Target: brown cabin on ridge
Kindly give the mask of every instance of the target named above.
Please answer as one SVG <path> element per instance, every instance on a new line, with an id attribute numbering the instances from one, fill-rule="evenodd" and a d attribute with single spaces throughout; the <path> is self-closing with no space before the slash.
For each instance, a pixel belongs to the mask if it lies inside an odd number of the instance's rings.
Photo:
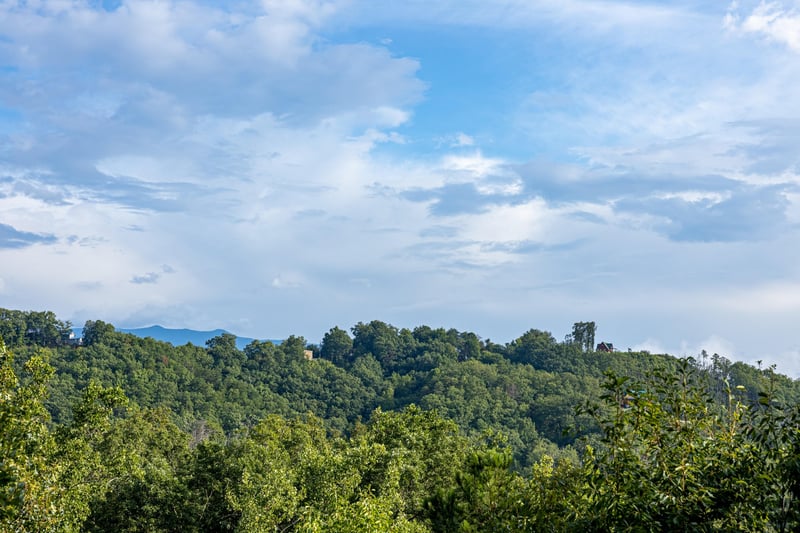
<path id="1" fill-rule="evenodd" d="M 614 352 L 614 350 L 613 343 L 607 342 L 602 342 L 597 345 L 596 350 L 598 352 L 605 352 L 609 353 Z"/>

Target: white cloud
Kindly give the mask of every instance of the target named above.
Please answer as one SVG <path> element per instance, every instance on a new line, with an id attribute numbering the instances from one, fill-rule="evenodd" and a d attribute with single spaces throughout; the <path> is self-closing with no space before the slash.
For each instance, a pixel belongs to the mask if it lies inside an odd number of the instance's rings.
<path id="1" fill-rule="evenodd" d="M 747 33 L 752 33 L 783 44 L 796 52 L 800 52 L 800 13 L 795 5 L 787 9 L 782 2 L 767 2 L 761 1 L 742 21 L 737 11 L 738 5 L 734 3 L 725 18 L 725 25 L 728 29 L 732 29 Z"/>
<path id="2" fill-rule="evenodd" d="M 479 150 L 474 153 L 469 155 L 451 154 L 442 158 L 441 165 L 441 170 L 449 183 L 474 183 L 477 191 L 481 194 L 488 195 L 505 195 L 510 196 L 518 194 L 522 191 L 522 183 L 520 177 L 509 165 L 507 161 L 499 158 L 486 158 Z"/>
<path id="3" fill-rule="evenodd" d="M 483 156 L 479 151 L 471 155 L 449 155 L 444 157 L 442 163 L 442 167 L 447 171 L 461 172 L 477 178 L 482 178 L 492 173 L 502 170 L 506 162 L 498 158 L 488 158 Z"/>
<path id="4" fill-rule="evenodd" d="M 311 30 L 319 25 L 337 9 L 333 2 L 263 2 L 262 9 L 247 13 L 218 9 L 191 2 L 129 1 L 110 11 L 92 8 L 89 3 L 77 2 L 67 3 L 44 1 L 39 8 L 31 6 L 5 6 L 6 29 L 12 36 L 25 39 L 29 46 L 19 50 L 32 62 L 38 64 L 63 59 L 73 62 L 87 54 L 108 61 L 111 55 L 120 55 L 127 59 L 128 66 L 150 75 L 168 74 L 170 69 L 178 66 L 189 71 L 205 69 L 220 60 L 242 64 L 244 51 L 248 60 L 265 60 L 276 65 L 291 65 L 309 53 L 315 38 Z M 53 40 L 62 46 L 52 47 Z"/>
<path id="5" fill-rule="evenodd" d="M 720 192 L 712 191 L 686 190 L 687 191 L 669 192 L 657 194 L 653 197 L 664 200 L 677 199 L 689 203 L 701 203 L 713 205 L 721 202 L 730 199 L 732 195 L 729 191 L 724 191 Z"/>
<path id="6" fill-rule="evenodd" d="M 534 199 L 526 203 L 512 206 L 506 205 L 498 206 L 483 214 L 468 217 L 464 217 L 463 224 L 465 228 L 465 234 L 468 238 L 483 242 L 517 242 L 529 240 L 540 241 L 545 236 L 547 219 L 550 214 L 545 202 L 541 199 Z"/>
<path id="7" fill-rule="evenodd" d="M 781 353 L 777 353 L 766 356 L 756 357 L 751 357 L 747 358 L 747 362 L 754 366 L 760 365 L 762 369 L 775 365 L 777 372 L 793 377 L 795 379 L 800 379 L 800 347 L 791 350 L 788 350 Z"/>
<path id="8" fill-rule="evenodd" d="M 342 111 L 341 107 L 388 109 L 417 100 L 424 85 L 413 77 L 418 64 L 410 59 L 392 58 L 384 48 L 359 44 L 319 42 L 316 31 L 338 8 L 333 2 L 265 2 L 264 7 L 237 6 L 245 12 L 191 2 L 128 2 L 111 12 L 74 2 L 52 14 L 52 10 L 6 5 L 0 6 L 0 30 L 10 39 L 0 45 L 0 57 L 9 65 L 27 69 L 45 69 L 59 76 L 61 83 L 55 86 L 31 79 L 24 85 L 7 87 L 16 102 L 22 96 L 32 101 L 70 97 L 74 103 L 85 102 L 86 108 L 98 115 L 94 98 L 101 90 L 108 98 L 102 114 L 116 109 L 119 118 L 149 94 L 173 98 L 169 106 L 191 111 L 231 114 L 272 111 L 297 117 L 319 116 Z M 87 80 L 96 75 L 101 87 Z"/>
<path id="9" fill-rule="evenodd" d="M 4 306 L 53 309 L 66 318 L 224 328 L 260 337 L 301 333 L 315 339 L 330 326 L 377 318 L 413 326 L 426 322 L 469 329 L 504 342 L 531 327 L 567 330 L 574 319 L 595 318 L 604 330 L 624 332 L 652 351 L 728 350 L 738 356 L 797 353 L 780 338 L 797 316 L 797 231 L 789 226 L 800 222 L 796 149 L 800 68 L 790 47 L 795 10 L 773 3 L 731 14 L 732 31 L 719 27 L 724 7 L 607 1 L 328 2 L 290 0 L 240 4 L 129 1 L 109 13 L 81 2 L 0 3 L 0 60 L 13 68 L 1 71 L 0 101 L 20 116 L 1 125 L 0 209 L 4 223 L 26 232 L 58 236 L 54 243 L 0 251 Z M 521 89 L 501 94 L 504 112 L 467 105 L 459 120 L 428 131 L 424 125 L 448 119 L 419 103 L 428 92 L 435 98 L 445 76 L 431 76 L 424 45 L 418 58 L 402 57 L 405 37 L 373 46 L 359 40 L 362 27 L 393 37 L 411 25 L 438 37 L 439 28 L 469 34 L 481 26 L 486 46 L 501 40 L 522 55 L 509 58 L 502 85 Z M 681 226 L 727 228 L 739 240 L 675 242 Z M 742 35 L 767 37 L 786 46 L 754 47 Z M 527 42 L 542 48 L 547 61 L 534 61 Z M 465 98 L 485 80 L 465 78 Z M 760 241 L 741 238 L 757 226 Z M 448 68 L 469 74 L 455 57 Z M 623 346 L 625 334 L 615 333 L 610 340 Z M 513 148 L 502 147 L 503 137 L 516 139 Z M 484 117 L 503 127 L 484 129 Z"/>
<path id="10" fill-rule="evenodd" d="M 732 342 L 718 335 L 711 335 L 700 342 L 693 342 L 683 341 L 679 350 L 672 352 L 684 356 L 698 358 L 704 349 L 709 355 L 718 354 L 729 359 L 735 359 L 738 354 L 736 348 Z"/>
<path id="11" fill-rule="evenodd" d="M 669 350 L 657 339 L 648 338 L 643 341 L 633 345 L 631 349 L 635 351 L 645 351 L 656 354 L 669 353 Z M 621 349 L 621 347 L 617 347 L 617 349 Z"/>

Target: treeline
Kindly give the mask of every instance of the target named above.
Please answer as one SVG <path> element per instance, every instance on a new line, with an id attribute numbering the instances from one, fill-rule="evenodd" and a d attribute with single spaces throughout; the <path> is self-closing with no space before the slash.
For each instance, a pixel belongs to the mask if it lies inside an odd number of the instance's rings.
<path id="1" fill-rule="evenodd" d="M 92 381 L 107 387 L 121 387 L 133 405 L 143 408 L 165 407 L 180 428 L 189 432 L 199 425 L 219 428 L 225 435 L 253 425 L 272 413 L 291 418 L 312 415 L 322 420 L 330 434 L 348 434 L 358 422 L 366 421 L 377 407 L 389 412 L 415 405 L 454 421 L 465 435 L 478 437 L 488 430 L 502 434 L 513 451 L 514 467 L 524 472 L 544 454 L 576 458 L 581 437 L 598 431 L 590 418 L 576 414 L 574 406 L 596 400 L 602 394 L 601 385 L 606 371 L 641 379 L 658 367 L 673 368 L 677 361 L 673 357 L 642 352 L 594 352 L 595 323 L 578 321 L 565 341 L 559 342 L 549 332 L 532 329 L 504 346 L 479 338 L 475 333 L 424 326 L 403 330 L 380 321 L 356 324 L 349 332 L 335 326 L 324 335 L 320 346 L 309 346 L 303 337 L 291 336 L 280 344 L 255 341 L 239 351 L 233 335 L 224 334 L 212 339 L 203 347 L 190 344 L 178 346 L 115 331 L 114 326 L 99 320 L 85 322 L 82 345 L 66 342 L 68 323 L 60 322 L 52 312 L 25 312 L 0 309 L 0 331 L 61 331 L 61 339 L 20 335 L 3 337 L 18 356 L 17 370 L 40 347 L 48 347 L 55 373 L 48 385 L 47 409 L 56 425 L 71 421 L 71 407 Z M 740 363 L 732 363 L 720 355 L 699 355 L 695 364 L 713 379 L 716 398 L 723 401 L 723 381 L 743 386 L 753 402 L 774 382 L 774 393 L 781 402 L 796 403 L 800 397 L 800 382 Z M 313 355 L 312 361 L 305 357 L 308 349 Z"/>
<path id="2" fill-rule="evenodd" d="M 35 345 L 49 347 L 54 347 L 66 344 L 70 338 L 72 331 L 70 321 L 60 321 L 52 311 L 26 311 L 12 310 L 0 308 L 0 336 L 8 346 Z"/>
<path id="3" fill-rule="evenodd" d="M 523 473 L 513 470 L 511 451 L 499 435 L 486 433 L 479 440 L 465 437 L 454 422 L 411 405 L 398 412 L 375 411 L 366 424 L 357 424 L 348 436 L 330 434 L 323 421 L 312 416 L 288 419 L 275 414 L 227 436 L 213 427 L 198 425 L 191 434 L 177 426 L 167 408 L 139 408 L 128 402 L 121 389 L 91 382 L 74 405 L 70 422 L 52 425 L 46 409 L 48 380 L 54 375 L 44 350 L 27 359 L 21 377 L 16 374 L 10 353 L 0 344 L 0 531 L 187 531 L 404 532 L 505 531 L 796 531 L 800 525 L 800 411 L 765 393 L 757 403 L 748 402 L 742 387 L 726 388 L 726 402 L 715 401 L 709 376 L 685 359 L 670 369 L 655 370 L 641 382 L 608 374 L 599 397 L 578 409 L 596 423 L 599 433 L 575 460 L 544 455 Z"/>
<path id="4" fill-rule="evenodd" d="M 0 470 L 1 516 L 10 530 L 170 531 L 178 528 L 196 531 L 313 531 L 382 530 L 438 531 L 668 529 L 790 530 L 797 525 L 796 485 L 792 484 L 799 460 L 797 418 L 800 381 L 704 352 L 687 361 L 645 352 L 595 352 L 593 322 L 578 322 L 563 342 L 535 328 L 503 346 L 469 332 L 423 326 L 402 330 L 380 321 L 356 324 L 349 332 L 334 326 L 317 347 L 294 335 L 279 344 L 254 341 L 241 351 L 229 333 L 211 339 L 206 346 L 176 346 L 123 333 L 101 320 L 86 322 L 81 342 L 69 338 L 69 324 L 58 321 L 54 314 L 0 310 L 0 331 L 11 333 L 6 340 L 16 357 L 3 352 L 2 463 Z"/>

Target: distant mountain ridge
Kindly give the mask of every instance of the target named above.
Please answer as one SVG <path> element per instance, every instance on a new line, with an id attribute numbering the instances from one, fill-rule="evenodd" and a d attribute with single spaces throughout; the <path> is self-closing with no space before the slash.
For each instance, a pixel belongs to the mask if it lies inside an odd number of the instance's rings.
<path id="1" fill-rule="evenodd" d="M 189 343 L 199 346 L 204 346 L 208 340 L 224 333 L 231 333 L 222 329 L 218 329 L 207 331 L 203 331 L 187 329 L 177 329 L 167 328 L 157 325 L 140 328 L 117 328 L 119 332 L 132 334 L 138 337 L 145 338 L 150 337 L 157 340 L 170 343 L 174 346 L 180 346 Z M 241 337 L 237 336 L 236 344 L 239 349 L 243 349 L 247 345 L 256 339 L 245 337 Z M 82 332 L 83 328 L 72 328 L 77 336 L 82 336 Z M 268 339 L 268 341 L 278 344 L 283 341 L 272 339 Z"/>

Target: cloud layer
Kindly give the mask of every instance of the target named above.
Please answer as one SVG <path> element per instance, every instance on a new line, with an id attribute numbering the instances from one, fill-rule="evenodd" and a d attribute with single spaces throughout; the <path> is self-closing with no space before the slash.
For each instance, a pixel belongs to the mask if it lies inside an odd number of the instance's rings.
<path id="1" fill-rule="evenodd" d="M 800 6 L 795 2 L 740 2 L 717 6 L 677 2 L 582 1 L 388 2 L 285 0 L 217 4 L 191 1 L 60 2 L 0 2 L 0 298 L 8 308 L 51 309 L 76 322 L 99 317 L 126 326 L 222 327 L 250 336 L 275 338 L 297 332 L 317 341 L 328 327 L 379 318 L 405 327 L 425 323 L 472 330 L 501 342 L 534 327 L 566 333 L 574 320 L 597 320 L 602 335 L 619 346 L 658 346 L 678 352 L 714 344 L 738 359 L 778 359 L 786 371 L 800 372 L 793 362 L 800 347 L 788 332 L 800 316 L 800 251 L 800 101 L 794 96 L 800 80 Z"/>

